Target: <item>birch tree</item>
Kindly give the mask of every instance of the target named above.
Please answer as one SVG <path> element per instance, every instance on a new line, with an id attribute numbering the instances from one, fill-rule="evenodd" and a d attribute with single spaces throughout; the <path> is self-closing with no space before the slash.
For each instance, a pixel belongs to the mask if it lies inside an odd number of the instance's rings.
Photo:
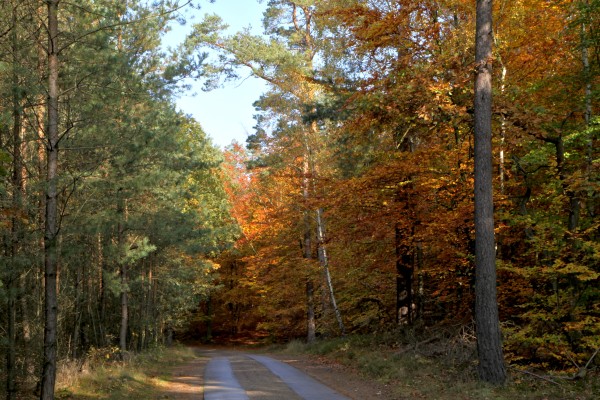
<path id="1" fill-rule="evenodd" d="M 193 33 L 187 37 L 185 46 L 188 54 L 193 54 L 204 47 L 216 51 L 218 59 L 214 62 L 206 64 L 202 70 L 207 74 L 207 89 L 219 86 L 223 81 L 238 79 L 243 70 L 269 84 L 270 92 L 256 103 L 256 107 L 262 107 L 266 115 L 283 116 L 272 112 L 268 108 L 278 109 L 275 100 L 294 104 L 294 112 L 278 121 L 263 119 L 267 124 L 283 127 L 286 123 L 292 128 L 273 140 L 290 140 L 289 133 L 295 130 L 294 148 L 290 153 L 290 158 L 299 157 L 303 160 L 299 171 L 305 204 L 313 202 L 319 188 L 316 179 L 321 167 L 318 162 L 319 154 L 324 146 L 322 133 L 316 123 L 302 123 L 301 109 L 315 102 L 321 89 L 318 81 L 313 76 L 316 65 L 315 58 L 319 51 L 315 25 L 315 7 L 318 2 L 310 1 L 271 1 L 266 9 L 264 22 L 266 36 L 255 36 L 246 31 L 228 37 L 220 33 L 225 27 L 218 16 L 209 16 L 202 23 L 195 25 Z M 325 241 L 322 211 L 317 207 L 303 210 L 304 231 L 301 235 L 303 257 L 315 260 L 320 263 L 323 273 L 324 284 L 341 334 L 345 331 L 343 320 L 334 295 Z M 312 304 L 313 284 L 307 277 L 306 287 L 307 301 L 307 337 L 310 342 L 314 337 Z"/>

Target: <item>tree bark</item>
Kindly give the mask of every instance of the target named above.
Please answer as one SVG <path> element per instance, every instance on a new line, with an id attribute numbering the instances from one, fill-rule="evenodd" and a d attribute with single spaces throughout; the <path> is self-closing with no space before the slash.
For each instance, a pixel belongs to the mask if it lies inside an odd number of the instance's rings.
<path id="1" fill-rule="evenodd" d="M 117 228 L 118 261 L 120 270 L 121 288 L 120 296 L 121 310 L 121 318 L 119 338 L 120 355 L 121 359 L 125 358 L 127 350 L 128 314 L 129 313 L 128 296 L 128 267 L 125 255 L 124 231 L 125 227 L 124 227 L 126 216 L 124 201 L 122 197 L 121 189 L 119 189 L 117 194 L 118 208 L 117 212 L 119 220 Z"/>
<path id="2" fill-rule="evenodd" d="M 497 302 L 493 202 L 492 171 L 491 123 L 492 93 L 492 0 L 478 0 L 476 22 L 476 73 L 474 93 L 475 163 L 475 235 L 476 289 L 475 314 L 479 365 L 478 372 L 481 380 L 494 384 L 503 384 L 507 378 L 502 351 L 502 345 Z"/>
<path id="3" fill-rule="evenodd" d="M 19 61 L 18 54 L 19 45 L 17 31 L 17 10 L 15 5 L 12 14 L 12 32 L 11 36 L 13 61 L 13 123 L 12 132 L 13 148 L 12 183 L 12 200 L 13 216 L 11 220 L 11 244 L 10 248 L 12 263 L 7 272 L 8 277 L 6 282 L 7 300 L 7 340 L 6 365 L 6 399 L 11 400 L 16 399 L 17 392 L 16 381 L 16 305 L 18 286 L 18 279 L 20 267 L 18 260 L 20 249 L 19 243 L 22 235 L 21 213 L 24 190 L 22 170 L 23 166 L 22 141 L 22 105 L 20 83 L 17 65 Z"/>
<path id="4" fill-rule="evenodd" d="M 307 343 L 313 343 L 316 339 L 316 324 L 314 304 L 314 285 L 310 273 L 307 272 L 306 283 L 307 307 Z M 311 225 L 308 210 L 304 210 L 304 228 L 302 245 L 303 255 L 303 259 L 310 260 L 312 257 Z M 308 156 L 306 156 L 303 162 L 303 173 L 302 188 L 304 200 L 307 201 L 309 197 L 309 192 L 310 180 L 309 178 L 310 168 Z"/>
<path id="5" fill-rule="evenodd" d="M 344 336 L 346 332 L 341 313 L 337 304 L 335 296 L 331 277 L 329 269 L 329 265 L 325 243 L 324 228 L 322 218 L 322 209 L 318 208 L 316 212 L 317 225 L 318 254 L 320 263 L 323 269 L 329 293 L 331 302 L 336 318 L 341 335 Z"/>
<path id="6" fill-rule="evenodd" d="M 410 325 L 413 321 L 413 298 L 414 256 L 411 252 L 409 246 L 402 244 L 402 231 L 398 223 L 395 228 L 396 277 L 396 323 L 399 324 L 404 321 Z"/>
<path id="7" fill-rule="evenodd" d="M 74 285 L 75 296 L 74 303 L 74 322 L 72 336 L 72 343 L 71 356 L 75 361 L 79 356 L 79 351 L 81 334 L 82 318 L 83 311 L 82 310 L 82 302 L 83 304 L 82 296 L 84 295 L 85 285 L 82 268 L 85 268 L 85 262 L 81 267 L 77 268 Z"/>
<path id="8" fill-rule="evenodd" d="M 100 346 L 104 346 L 106 336 L 105 331 L 106 297 L 104 261 L 104 250 L 102 234 L 98 233 L 96 240 L 96 249 L 98 256 L 97 260 L 98 276 L 97 275 L 98 283 L 98 290 L 96 306 L 96 311 L 98 318 L 98 324 L 96 344 Z"/>
<path id="9" fill-rule="evenodd" d="M 592 79 L 588 45 L 587 24 L 584 22 L 581 27 L 582 56 L 583 74 L 585 83 L 584 98 L 584 117 L 586 128 L 589 128 L 592 118 Z M 593 150 L 593 137 L 591 133 L 587 141 L 586 158 L 586 176 L 588 180 L 592 180 Z M 588 201 L 588 213 L 593 219 L 594 215 L 594 201 Z"/>
<path id="10" fill-rule="evenodd" d="M 57 269 L 58 203 L 57 181 L 58 175 L 58 151 L 59 139 L 58 124 L 59 120 L 58 99 L 59 94 L 58 83 L 59 64 L 58 57 L 58 12 L 59 0 L 46 0 L 48 13 L 48 90 L 46 140 L 47 168 L 47 178 L 44 249 L 45 271 L 44 275 L 45 287 L 45 318 L 43 371 L 40 396 L 41 400 L 50 400 L 54 398 L 56 371 L 57 335 L 57 317 L 58 313 L 57 294 Z"/>

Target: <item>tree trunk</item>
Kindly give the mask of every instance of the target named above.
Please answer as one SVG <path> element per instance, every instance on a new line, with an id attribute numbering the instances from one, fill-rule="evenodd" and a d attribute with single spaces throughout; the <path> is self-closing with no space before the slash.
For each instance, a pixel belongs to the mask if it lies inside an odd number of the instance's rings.
<path id="1" fill-rule="evenodd" d="M 128 320 L 128 303 L 127 280 L 127 267 L 126 263 L 121 263 L 121 287 L 122 287 L 120 296 L 121 304 L 121 319 L 119 341 L 120 351 L 122 360 L 124 358 L 127 351 L 127 342 Z"/>
<path id="2" fill-rule="evenodd" d="M 491 124 L 492 89 L 492 0 L 477 0 L 476 32 L 476 73 L 474 93 L 475 145 L 475 232 L 476 291 L 475 312 L 479 366 L 478 370 L 480 379 L 493 384 L 503 384 L 507 378 L 502 351 L 502 345 L 497 302 L 493 203 L 492 170 Z"/>
<path id="3" fill-rule="evenodd" d="M 72 359 L 77 359 L 79 356 L 79 351 L 81 334 L 82 316 L 83 313 L 82 308 L 82 297 L 85 286 L 84 280 L 81 268 L 85 268 L 85 262 L 81 267 L 77 269 L 75 277 L 74 289 L 75 293 L 74 306 L 75 307 L 74 314 L 74 323 L 72 335 L 72 344 L 71 355 Z"/>
<path id="4" fill-rule="evenodd" d="M 58 225 L 57 205 L 58 151 L 59 138 L 58 125 L 59 118 L 58 109 L 58 74 L 59 70 L 58 53 L 58 8 L 59 0 L 46 0 L 48 12 L 48 91 L 47 110 L 46 144 L 47 164 L 47 178 L 44 249 L 45 271 L 44 275 L 45 287 L 45 320 L 44 343 L 44 357 L 40 399 L 45 400 L 50 400 L 54 398 L 56 371 L 57 335 L 57 317 L 58 313 L 57 294 L 57 247 Z"/>
<path id="5" fill-rule="evenodd" d="M 121 309 L 121 318 L 119 339 L 120 357 L 124 360 L 127 350 L 128 315 L 128 267 L 125 255 L 124 231 L 125 211 L 124 199 L 122 197 L 121 189 L 117 192 L 118 209 L 117 211 L 119 220 L 117 228 L 118 261 L 120 269 L 121 287 L 120 299 Z"/>
<path id="6" fill-rule="evenodd" d="M 97 261 L 98 271 L 98 294 L 97 296 L 98 300 L 96 306 L 96 310 L 98 317 L 98 336 L 95 343 L 100 346 L 106 346 L 105 340 L 106 336 L 105 331 L 106 299 L 106 289 L 104 261 L 104 248 L 102 235 L 98 233 L 96 241 L 98 257 Z"/>
<path id="7" fill-rule="evenodd" d="M 411 252 L 409 246 L 402 244 L 402 233 L 398 224 L 395 228 L 396 273 L 396 323 L 399 324 L 404 321 L 410 325 L 413 321 L 413 298 L 414 256 Z"/>
<path id="8" fill-rule="evenodd" d="M 6 399 L 11 400 L 16 399 L 17 390 L 16 385 L 16 316 L 18 281 L 20 266 L 18 261 L 20 250 L 19 244 L 22 234 L 21 213 L 23 208 L 22 203 L 24 192 L 22 169 L 23 169 L 22 138 L 22 105 L 20 83 L 17 66 L 19 61 L 18 55 L 17 16 L 15 6 L 12 16 L 12 30 L 13 76 L 13 136 L 12 197 L 13 216 L 11 220 L 11 244 L 10 248 L 12 263 L 7 272 L 8 276 L 6 284 L 7 298 L 7 340 L 6 365 Z"/>
<path id="9" fill-rule="evenodd" d="M 588 42 L 587 25 L 584 21 L 581 28 L 582 55 L 583 73 L 585 83 L 584 96 L 584 117 L 586 128 L 589 128 L 592 118 L 592 79 L 589 55 Z M 587 141 L 586 158 L 586 176 L 589 181 L 592 181 L 593 150 L 593 135 L 591 132 Z M 593 219 L 594 215 L 594 201 L 588 201 L 588 213 Z"/>
<path id="10" fill-rule="evenodd" d="M 213 312 L 213 308 L 212 297 L 209 293 L 207 301 L 206 322 L 206 330 L 205 339 L 206 343 L 211 343 L 212 341 L 212 328 Z"/>
<path id="11" fill-rule="evenodd" d="M 316 339 L 316 324 L 314 304 L 314 286 L 309 272 L 307 272 L 306 282 L 307 308 L 307 343 L 313 343 Z M 311 228 L 310 217 L 308 210 L 304 210 L 304 228 L 302 246 L 303 258 L 309 261 L 312 257 Z M 304 200 L 307 201 L 309 197 L 309 190 L 310 182 L 309 175 L 310 169 L 308 157 L 307 155 L 303 162 L 303 173 L 302 188 Z"/>
<path id="12" fill-rule="evenodd" d="M 174 330 L 173 328 L 169 323 L 166 328 L 165 346 L 170 347 L 173 345 L 174 339 Z"/>
<path id="13" fill-rule="evenodd" d="M 418 289 L 416 298 L 417 306 L 416 314 L 415 318 L 423 319 L 424 313 L 424 298 L 425 300 L 424 291 L 423 256 L 423 246 L 422 242 L 418 242 L 416 248 L 416 253 L 417 279 L 417 283 Z"/>
<path id="14" fill-rule="evenodd" d="M 329 269 L 329 266 L 325 242 L 324 228 L 322 218 L 322 209 L 318 208 L 316 212 L 317 224 L 317 230 L 318 252 L 319 260 L 324 272 L 325 277 L 330 297 L 330 300 L 335 313 L 336 318 L 341 335 L 344 336 L 346 332 L 341 313 L 337 304 L 335 296 L 331 277 Z"/>
<path id="15" fill-rule="evenodd" d="M 310 278 L 307 278 L 306 284 L 307 306 L 307 342 L 311 343 L 315 342 L 316 338 L 316 327 L 314 305 L 314 287 L 313 283 Z"/>
<path id="16" fill-rule="evenodd" d="M 500 141 L 499 162 L 499 170 L 501 193 L 505 195 L 505 183 L 506 179 L 505 164 L 505 156 L 506 134 L 506 118 L 504 114 L 501 117 Z M 501 94 L 505 93 L 506 86 L 506 82 L 507 70 L 506 66 L 502 65 L 501 80 L 501 86 L 500 90 Z"/>

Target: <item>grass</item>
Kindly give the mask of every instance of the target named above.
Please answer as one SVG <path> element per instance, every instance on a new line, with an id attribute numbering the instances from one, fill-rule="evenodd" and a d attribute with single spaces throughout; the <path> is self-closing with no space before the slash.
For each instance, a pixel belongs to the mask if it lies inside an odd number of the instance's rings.
<path id="1" fill-rule="evenodd" d="M 552 378 L 558 384 L 553 384 L 538 377 L 509 368 L 509 380 L 503 387 L 495 387 L 478 382 L 476 370 L 477 362 L 473 335 L 463 331 L 418 341 L 414 332 L 401 332 L 373 335 L 350 336 L 343 338 L 320 340 L 313 344 L 306 344 L 300 341 L 294 341 L 286 345 L 281 351 L 290 354 L 310 354 L 322 356 L 357 369 L 367 378 L 375 380 L 394 388 L 398 399 L 473 400 L 594 400 L 600 398 L 600 374 L 596 371 L 590 371 L 586 380 L 574 381 L 558 377 Z"/>
<path id="2" fill-rule="evenodd" d="M 396 399 L 473 400 L 593 400 L 600 399 L 600 375 L 597 369 L 589 372 L 585 380 L 571 381 L 556 376 L 552 379 L 558 384 L 553 384 L 538 377 L 509 368 L 509 381 L 503 387 L 495 387 L 478 382 L 476 371 L 477 362 L 473 335 L 467 330 L 434 334 L 427 338 L 411 330 L 373 335 L 353 335 L 342 338 L 321 340 L 309 345 L 301 341 L 293 341 L 283 346 L 272 346 L 267 350 L 293 354 L 308 354 L 327 358 L 359 370 L 362 375 L 394 389 Z M 105 361 L 110 354 L 94 354 L 89 365 L 61 365 L 57 389 L 56 399 L 88 400 L 103 399 L 115 400 L 128 399 L 151 399 L 164 398 L 160 393 L 168 384 L 173 368 L 195 358 L 194 351 L 183 346 L 166 349 L 157 349 L 134 357 L 127 362 Z M 548 376 L 543 372 L 536 372 L 541 376 Z"/>
<path id="3" fill-rule="evenodd" d="M 160 390 L 168 385 L 168 380 L 171 376 L 170 371 L 175 367 L 193 359 L 195 356 L 192 349 L 184 347 L 176 346 L 168 348 L 159 348 L 134 356 L 127 362 L 105 361 L 110 358 L 110 354 L 106 352 L 106 357 L 93 355 L 85 365 L 62 365 L 59 370 L 57 381 L 56 399 L 88 400 L 97 399 L 119 400 L 132 399 L 152 399 L 156 397 Z"/>

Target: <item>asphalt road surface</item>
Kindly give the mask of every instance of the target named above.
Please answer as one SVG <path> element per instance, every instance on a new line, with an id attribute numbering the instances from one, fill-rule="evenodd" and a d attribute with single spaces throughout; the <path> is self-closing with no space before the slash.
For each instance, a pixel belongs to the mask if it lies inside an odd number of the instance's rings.
<path id="1" fill-rule="evenodd" d="M 210 360 L 206 366 L 204 376 L 204 400 L 210 400 L 351 400 L 342 395 L 295 368 L 277 360 L 264 356 L 239 354 L 223 352 L 212 352 L 209 354 L 203 353 L 210 356 Z"/>

